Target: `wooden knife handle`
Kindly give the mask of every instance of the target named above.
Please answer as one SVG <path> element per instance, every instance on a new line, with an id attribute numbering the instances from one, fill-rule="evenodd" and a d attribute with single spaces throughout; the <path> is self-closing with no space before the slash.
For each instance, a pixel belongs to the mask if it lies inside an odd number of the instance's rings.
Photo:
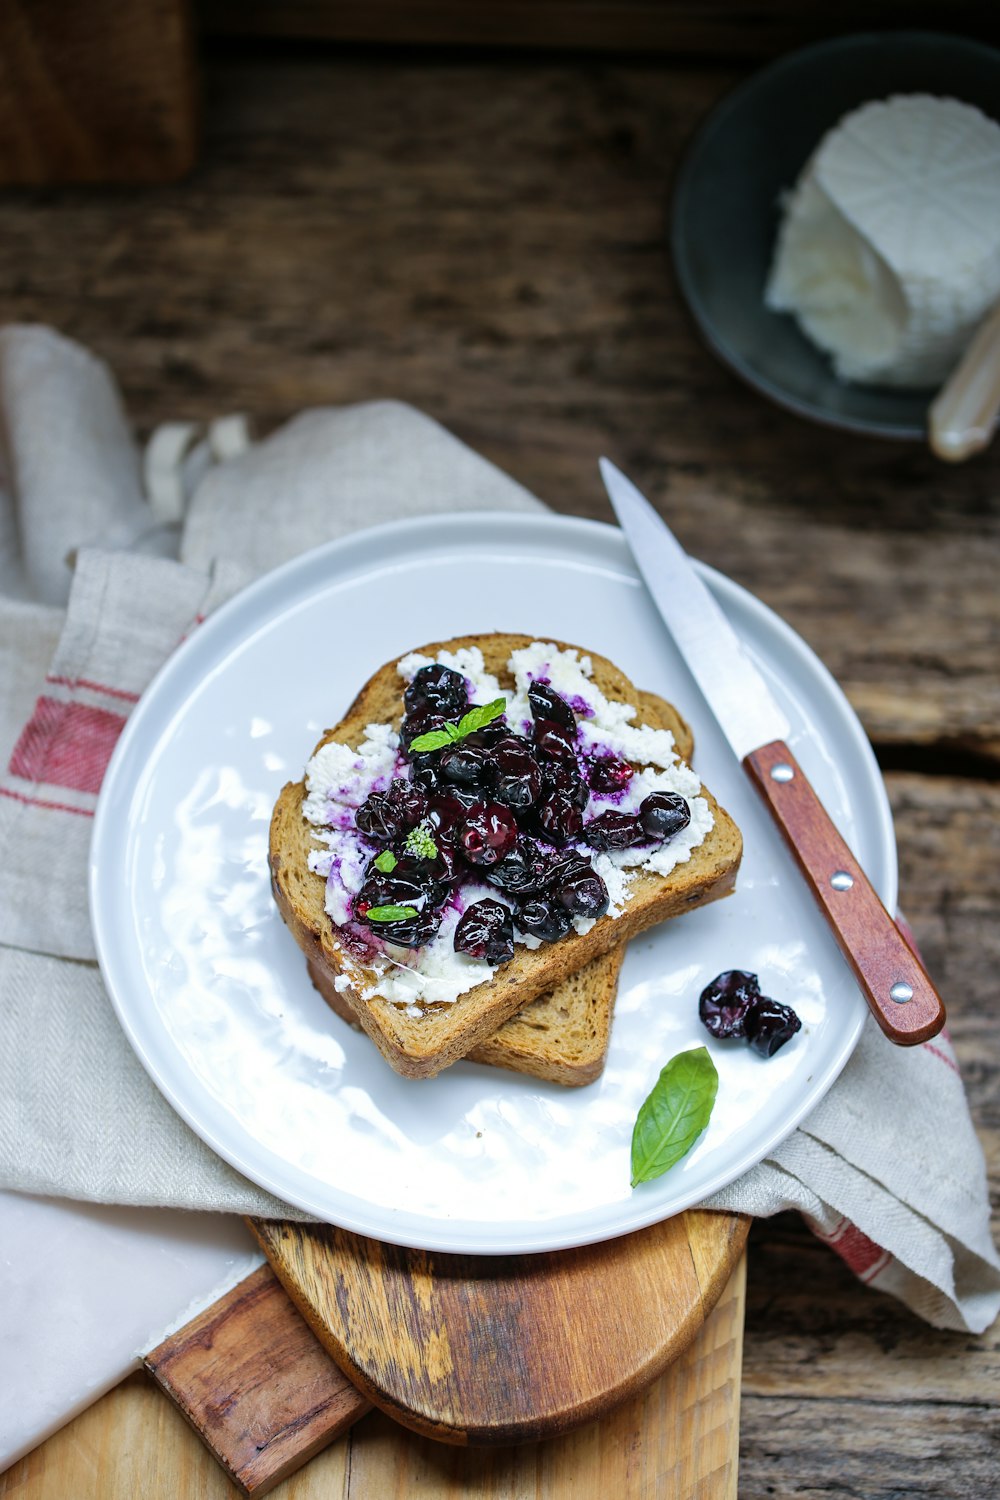
<path id="1" fill-rule="evenodd" d="M 787 842 L 858 981 L 871 1010 L 887 1038 L 900 1045 L 916 1045 L 939 1033 L 945 1021 L 944 1006 L 926 973 L 837 830 L 799 765 L 784 742 L 774 741 L 746 755 L 743 764 Z"/>

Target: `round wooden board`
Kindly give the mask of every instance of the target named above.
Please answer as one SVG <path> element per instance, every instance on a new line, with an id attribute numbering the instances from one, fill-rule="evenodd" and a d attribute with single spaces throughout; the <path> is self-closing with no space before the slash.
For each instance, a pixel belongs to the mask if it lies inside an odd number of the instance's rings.
<path id="1" fill-rule="evenodd" d="M 385 1244 L 329 1226 L 260 1220 L 247 1221 L 283 1285 L 341 1369 L 371 1401 L 413 1431 L 454 1444 L 505 1445 L 551 1437 L 602 1415 L 652 1382 L 691 1343 L 723 1290 L 746 1242 L 749 1217 L 690 1211 L 629 1236 L 582 1248 L 539 1255 L 490 1257 L 434 1254 Z"/>

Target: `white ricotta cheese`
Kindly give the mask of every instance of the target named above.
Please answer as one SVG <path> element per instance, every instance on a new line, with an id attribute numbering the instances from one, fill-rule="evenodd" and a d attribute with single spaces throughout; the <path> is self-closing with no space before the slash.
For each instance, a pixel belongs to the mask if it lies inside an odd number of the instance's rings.
<path id="1" fill-rule="evenodd" d="M 794 314 L 806 334 L 831 357 L 837 374 L 845 380 L 896 386 L 929 387 L 940 383 L 958 360 L 979 321 L 1000 295 L 1000 126 L 973 107 L 953 100 L 915 94 L 867 104 L 850 114 L 821 141 L 788 199 L 764 299 L 771 309 Z"/>
<path id="2" fill-rule="evenodd" d="M 388 943 L 386 960 L 375 963 L 381 975 L 375 985 L 363 991 L 366 999 L 379 995 L 400 1006 L 452 1004 L 462 994 L 491 977 L 496 971 L 495 966 L 455 951 L 453 938 L 461 913 L 457 906 L 446 909 L 441 925 L 432 940 L 420 950 L 409 950 Z M 462 887 L 463 907 L 487 896 L 498 898 L 500 894 L 494 888 L 467 884 Z"/>
<path id="3" fill-rule="evenodd" d="M 366 727 L 364 740 L 357 751 L 337 741 L 324 744 L 309 761 L 305 774 L 307 796 L 303 804 L 303 815 L 315 828 L 314 838 L 324 846 L 309 853 L 309 868 L 327 880 L 326 908 L 335 924 L 342 925 L 350 918 L 350 900 L 361 887 L 370 854 L 360 842 L 354 822 L 354 813 L 372 791 L 387 788 L 398 762 L 398 735 L 387 725 L 371 724 Z"/>
<path id="4" fill-rule="evenodd" d="M 388 785 L 397 761 L 399 737 L 388 725 L 371 724 L 366 727 L 364 741 L 357 750 L 336 742 L 325 743 L 308 762 L 305 775 L 307 795 L 303 808 L 304 815 L 313 825 L 322 826 L 329 822 L 330 803 L 337 807 L 358 808 L 372 790 L 383 784 Z"/>

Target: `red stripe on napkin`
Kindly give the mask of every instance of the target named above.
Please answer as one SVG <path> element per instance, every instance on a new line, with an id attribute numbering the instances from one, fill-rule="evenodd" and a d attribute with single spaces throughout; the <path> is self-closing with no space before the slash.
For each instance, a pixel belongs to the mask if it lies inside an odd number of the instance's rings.
<path id="1" fill-rule="evenodd" d="M 6 797 L 28 806 L 69 813 L 80 816 L 95 817 L 94 807 L 79 807 L 66 803 L 61 803 L 39 797 L 26 795 L 4 786 L 0 786 L 0 796 Z"/>
<path id="2" fill-rule="evenodd" d="M 886 1252 L 852 1223 L 845 1221 L 827 1241 L 855 1274 L 863 1279 L 874 1272 L 875 1267 L 886 1258 Z"/>
<path id="3" fill-rule="evenodd" d="M 57 686 L 63 686 L 73 689 L 81 687 L 94 692 L 132 703 L 138 703 L 140 694 L 117 688 L 85 678 L 72 678 L 51 674 L 46 677 L 47 682 Z"/>
<path id="4" fill-rule="evenodd" d="M 844 1216 L 830 1232 L 822 1230 L 812 1219 L 806 1219 L 816 1236 L 830 1246 L 844 1261 L 850 1270 L 863 1281 L 870 1282 L 892 1259 L 891 1255 Z"/>
<path id="5" fill-rule="evenodd" d="M 11 775 L 35 783 L 41 782 L 94 794 L 98 792 L 110 757 L 126 721 L 121 715 L 75 702 L 65 702 L 43 695 L 37 701 L 32 716 L 15 745 L 8 768 Z"/>

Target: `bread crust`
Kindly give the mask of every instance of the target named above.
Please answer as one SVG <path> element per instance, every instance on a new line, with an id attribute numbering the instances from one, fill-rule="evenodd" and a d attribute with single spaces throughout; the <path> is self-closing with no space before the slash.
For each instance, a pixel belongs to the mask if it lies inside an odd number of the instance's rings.
<path id="1" fill-rule="evenodd" d="M 626 948 L 621 944 L 516 1013 L 495 1033 L 466 1054 L 464 1060 L 514 1071 L 567 1087 L 587 1086 L 601 1076 L 606 1061 L 619 976 Z M 362 1029 L 354 1011 L 330 983 L 323 970 L 307 960 L 307 967 L 312 983 L 333 1011 L 357 1030 Z"/>
<path id="2" fill-rule="evenodd" d="M 665 876 L 640 871 L 633 881 L 631 898 L 619 917 L 602 916 L 587 933 L 571 933 L 557 943 L 519 952 L 485 981 L 446 1006 L 430 1007 L 419 1017 L 411 1017 L 380 995 L 366 1000 L 359 990 L 370 987 L 376 976 L 344 951 L 324 904 L 325 882 L 307 868 L 312 833 L 301 812 L 306 789 L 302 781 L 284 786 L 272 815 L 269 846 L 272 892 L 282 916 L 323 986 L 339 996 L 394 1069 L 405 1077 L 429 1077 L 487 1042 L 513 1015 L 650 926 L 731 893 L 742 854 L 742 839 L 734 822 L 703 786 L 702 793 L 713 812 L 713 828 L 687 861 Z M 315 749 L 333 740 L 358 746 L 369 723 L 401 723 L 401 685 L 394 659 L 367 681 L 342 719 L 320 739 Z M 676 743 L 690 749 L 690 730 L 669 703 L 637 689 L 616 665 L 592 652 L 554 640 L 557 649 L 578 651 L 592 659 L 594 681 L 607 697 L 635 704 L 642 722 L 673 731 Z M 457 638 L 417 648 L 426 657 L 477 645 L 487 666 L 507 689 L 514 685 L 506 664 L 513 650 L 528 646 L 536 636 L 495 634 Z"/>

